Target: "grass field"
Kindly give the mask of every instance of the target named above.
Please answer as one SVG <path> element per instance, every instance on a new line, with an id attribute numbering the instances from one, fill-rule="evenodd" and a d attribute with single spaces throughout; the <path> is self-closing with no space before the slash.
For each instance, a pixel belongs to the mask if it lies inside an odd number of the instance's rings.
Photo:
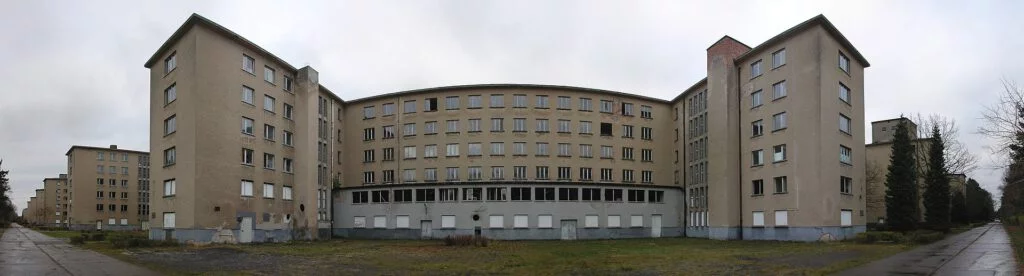
<path id="1" fill-rule="evenodd" d="M 1009 221 L 1004 221 L 1003 226 L 1010 238 L 1018 264 L 1018 269 L 1024 269 L 1024 226 L 1019 225 L 1024 221 L 1024 215 L 1013 218 Z"/>

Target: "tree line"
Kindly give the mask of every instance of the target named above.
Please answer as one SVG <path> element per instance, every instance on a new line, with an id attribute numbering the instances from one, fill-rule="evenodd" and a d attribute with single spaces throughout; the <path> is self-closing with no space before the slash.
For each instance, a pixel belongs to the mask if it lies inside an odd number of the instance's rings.
<path id="1" fill-rule="evenodd" d="M 11 200 L 9 194 L 11 191 L 8 175 L 9 171 L 3 169 L 2 165 L 4 160 L 0 160 L 0 228 L 5 228 L 17 218 L 16 213 L 15 206 Z"/>

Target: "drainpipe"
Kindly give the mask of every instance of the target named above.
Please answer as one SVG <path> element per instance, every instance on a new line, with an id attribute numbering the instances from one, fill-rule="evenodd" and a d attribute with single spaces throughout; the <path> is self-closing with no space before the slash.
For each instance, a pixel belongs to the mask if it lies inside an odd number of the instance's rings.
<path id="1" fill-rule="evenodd" d="M 742 193 L 743 181 L 743 166 L 739 165 L 737 168 L 737 174 L 741 180 L 738 183 L 738 187 L 740 194 L 738 200 L 738 212 L 739 216 L 738 235 L 738 240 L 743 240 L 743 202 L 742 204 L 743 197 Z M 742 105 L 742 96 L 738 94 L 741 89 L 740 83 L 741 67 L 737 66 L 735 71 L 736 73 L 737 101 L 736 99 L 737 107 L 736 121 L 740 121 L 740 112 Z M 740 135 L 737 140 L 737 148 L 742 149 L 742 135 Z M 743 156 L 743 152 L 739 150 L 737 159 L 742 165 Z M 738 122 L 737 125 L 739 133 L 742 134 L 743 129 L 742 122 Z"/>

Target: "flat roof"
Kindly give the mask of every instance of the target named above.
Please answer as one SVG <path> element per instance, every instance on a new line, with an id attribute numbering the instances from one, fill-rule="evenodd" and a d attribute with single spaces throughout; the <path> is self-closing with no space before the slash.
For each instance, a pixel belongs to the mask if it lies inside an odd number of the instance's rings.
<path id="1" fill-rule="evenodd" d="M 855 59 L 865 67 L 870 67 L 870 64 L 858 50 L 838 30 L 823 14 L 819 14 L 769 39 L 743 54 L 737 57 L 733 62 L 737 62 L 746 58 L 750 55 L 759 52 L 780 42 L 790 38 L 814 26 L 821 26 L 839 42 L 839 44 L 846 48 Z"/>
<path id="2" fill-rule="evenodd" d="M 572 91 L 585 92 L 600 93 L 618 96 L 629 97 L 661 103 L 671 103 L 668 100 L 639 95 L 608 90 L 589 88 L 571 86 L 555 85 L 533 84 L 474 84 L 470 85 L 463 85 L 447 86 L 418 89 L 389 93 L 360 98 L 345 102 L 351 104 L 384 98 L 406 95 L 412 95 L 431 92 L 457 90 L 476 89 L 497 89 L 502 88 L 513 89 L 517 88 L 526 89 L 546 89 Z"/>
<path id="3" fill-rule="evenodd" d="M 140 154 L 144 154 L 148 155 L 149 153 L 150 152 L 143 151 L 124 149 L 114 149 L 107 147 L 82 146 L 80 145 L 72 145 L 70 149 L 67 151 L 65 155 L 69 155 L 74 149 L 85 149 L 98 150 L 113 151 L 128 152 Z"/>

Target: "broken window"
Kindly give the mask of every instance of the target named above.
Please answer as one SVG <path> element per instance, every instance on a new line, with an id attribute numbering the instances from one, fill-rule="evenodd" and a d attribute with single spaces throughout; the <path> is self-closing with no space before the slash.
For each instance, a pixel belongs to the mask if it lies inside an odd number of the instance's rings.
<path id="1" fill-rule="evenodd" d="M 602 137 L 603 136 L 612 136 L 613 134 L 612 128 L 612 124 L 610 123 L 601 123 L 600 129 Z"/>

